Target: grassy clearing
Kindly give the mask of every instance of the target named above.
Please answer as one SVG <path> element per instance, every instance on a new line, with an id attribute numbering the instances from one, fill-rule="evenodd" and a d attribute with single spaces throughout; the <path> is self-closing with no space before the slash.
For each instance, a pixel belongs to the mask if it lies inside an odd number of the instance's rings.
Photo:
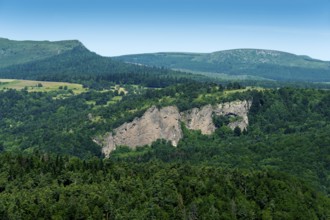
<path id="1" fill-rule="evenodd" d="M 216 100 L 221 100 L 221 98 L 224 98 L 234 93 L 241 92 L 245 92 L 249 90 L 254 90 L 261 91 L 265 90 L 265 88 L 259 87 L 247 87 L 243 89 L 228 90 L 216 92 L 208 94 L 202 94 L 198 96 L 195 100 L 199 102 L 199 101 L 203 101 L 206 98 L 216 97 L 218 99 Z"/>
<path id="2" fill-rule="evenodd" d="M 129 92 L 123 87 L 120 87 L 120 85 L 116 85 L 114 86 L 110 86 L 112 87 L 108 89 L 104 89 L 99 92 L 104 93 L 111 91 L 115 92 L 116 91 L 119 93 L 123 92 L 125 95 Z"/>
<path id="3" fill-rule="evenodd" d="M 97 102 L 93 100 L 88 101 L 84 102 L 89 105 L 93 105 L 94 106 L 93 109 L 97 109 L 102 107 L 106 107 L 117 103 L 122 100 L 122 96 L 116 96 L 112 98 L 108 101 L 107 102 L 106 104 L 98 105 L 97 106 Z"/>
<path id="4" fill-rule="evenodd" d="M 120 96 L 117 96 L 113 97 L 110 101 L 109 100 L 105 106 L 109 106 L 117 103 L 118 102 L 122 100 L 122 97 Z"/>
<path id="5" fill-rule="evenodd" d="M 61 88 L 67 90 L 72 90 L 74 94 L 79 94 L 88 91 L 80 84 L 69 83 L 63 82 L 57 82 L 39 81 L 27 80 L 5 79 L 0 79 L 0 90 L 14 89 L 19 90 L 23 89 L 27 89 L 28 92 L 47 92 L 56 91 L 60 89 Z"/>
<path id="6" fill-rule="evenodd" d="M 231 90 L 226 90 L 224 91 L 224 95 L 227 95 L 239 92 L 245 92 L 249 90 L 254 90 L 261 91 L 265 90 L 265 88 L 259 87 L 247 87 L 243 89 Z"/>

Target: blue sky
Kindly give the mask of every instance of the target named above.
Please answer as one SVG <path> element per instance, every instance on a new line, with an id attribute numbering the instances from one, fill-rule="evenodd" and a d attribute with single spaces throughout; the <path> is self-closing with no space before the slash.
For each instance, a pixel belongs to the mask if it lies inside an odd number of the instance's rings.
<path id="1" fill-rule="evenodd" d="M 255 48 L 280 50 L 330 61 L 330 0 L 324 0 L 92 0 L 0 0 L 0 37 L 18 40 L 54 40 L 77 39 L 84 43 L 87 48 L 102 55 L 111 56 L 136 53 L 177 51 L 188 52 L 210 52 L 228 49 L 245 48 Z"/>

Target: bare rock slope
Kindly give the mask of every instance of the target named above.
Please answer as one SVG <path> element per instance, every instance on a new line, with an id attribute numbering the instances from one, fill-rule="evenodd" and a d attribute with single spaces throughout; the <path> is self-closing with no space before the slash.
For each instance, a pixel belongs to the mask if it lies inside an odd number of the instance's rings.
<path id="1" fill-rule="evenodd" d="M 188 129 L 197 130 L 201 130 L 201 134 L 206 134 L 208 135 L 213 133 L 216 128 L 213 122 L 212 116 L 215 115 L 219 116 L 224 115 L 228 115 L 237 116 L 240 118 L 237 120 L 229 123 L 228 126 L 232 129 L 239 127 L 242 131 L 247 128 L 248 124 L 248 112 L 251 105 L 251 101 L 236 101 L 232 102 L 222 103 L 215 106 L 207 105 L 203 107 L 199 108 L 194 108 L 190 110 L 181 113 L 181 121 L 184 122 Z"/>
<path id="2" fill-rule="evenodd" d="M 138 146 L 141 146 L 150 144 L 158 139 L 163 139 L 171 141 L 172 145 L 176 146 L 178 142 L 182 137 L 182 131 L 180 125 L 180 115 L 177 107 L 172 106 L 166 107 L 159 109 L 154 106 L 147 110 L 141 118 L 135 118 L 131 123 L 125 123 L 119 127 L 113 131 L 115 132 L 108 134 L 103 142 L 103 147 L 102 152 L 107 156 L 113 150 L 118 146 L 122 145 L 127 146 L 134 148 Z"/>
<path id="3" fill-rule="evenodd" d="M 177 146 L 178 142 L 182 137 L 181 122 L 184 122 L 188 129 L 197 130 L 201 130 L 201 133 L 208 135 L 213 133 L 216 128 L 213 122 L 212 115 L 231 115 L 238 116 L 239 120 L 231 122 L 228 126 L 233 129 L 238 126 L 243 131 L 248 125 L 248 112 L 251 105 L 251 101 L 235 101 L 219 104 L 215 106 L 207 105 L 200 108 L 195 108 L 180 113 L 177 107 L 173 106 L 170 106 L 159 109 L 157 107 L 153 106 L 146 111 L 141 118 L 135 118 L 131 123 L 125 123 L 113 131 L 113 133 L 107 134 L 102 141 L 97 141 L 102 147 L 102 151 L 107 157 L 118 146 L 124 145 L 134 149 L 139 146 L 149 145 L 150 144 L 158 139 L 164 139 L 170 141 L 173 146 Z"/>

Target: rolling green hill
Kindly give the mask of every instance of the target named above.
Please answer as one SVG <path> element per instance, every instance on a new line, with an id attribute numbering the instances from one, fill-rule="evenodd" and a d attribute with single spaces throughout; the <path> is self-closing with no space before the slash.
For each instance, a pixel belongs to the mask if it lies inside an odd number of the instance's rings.
<path id="1" fill-rule="evenodd" d="M 0 56 L 0 78 L 40 80 L 45 81 L 59 81 L 81 83 L 88 86 L 109 84 L 109 82 L 138 84 L 153 87 L 163 87 L 173 83 L 182 82 L 193 79 L 205 79 L 205 76 L 179 72 L 168 69 L 164 69 L 144 66 L 139 66 L 118 61 L 108 57 L 104 57 L 100 56 L 95 53 L 90 51 L 78 41 L 48 42 L 39 42 L 2 40 L 7 46 L 3 56 Z"/>
<path id="2" fill-rule="evenodd" d="M 196 53 L 164 53 L 133 55 L 109 58 L 100 56 L 90 51 L 79 41 L 60 41 L 56 42 L 42 41 L 16 41 L 0 38 L 0 78 L 58 81 L 81 83 L 88 86 L 95 85 L 95 81 L 104 85 L 109 82 L 138 84 L 153 87 L 162 87 L 179 82 L 185 82 L 189 80 L 207 81 L 240 80 L 249 86 L 249 81 L 253 84 L 256 80 L 267 84 L 277 82 L 330 82 L 330 62 L 321 61 L 307 57 L 277 51 L 245 49 L 223 51 L 206 54 Z"/>
<path id="3" fill-rule="evenodd" d="M 142 64 L 149 66 L 167 67 L 168 68 L 200 73 L 216 76 L 224 77 L 223 73 L 230 76 L 248 76 L 253 79 L 264 79 L 284 81 L 304 81 L 319 82 L 330 81 L 330 62 L 318 60 L 305 56 L 299 56 L 292 54 L 278 51 L 251 49 L 239 49 L 235 50 L 230 50 L 211 53 L 165 53 L 143 54 L 114 57 L 114 59 L 124 61 L 129 63 Z"/>
<path id="4" fill-rule="evenodd" d="M 65 53 L 67 51 L 71 50 L 75 47 L 83 45 L 78 41 L 74 40 L 70 41 L 59 41 L 55 42 L 45 41 L 15 41 L 3 38 L 0 38 L 0 68 L 7 67 L 13 65 L 21 64 L 33 61 L 41 60 L 47 58 L 57 55 Z"/>

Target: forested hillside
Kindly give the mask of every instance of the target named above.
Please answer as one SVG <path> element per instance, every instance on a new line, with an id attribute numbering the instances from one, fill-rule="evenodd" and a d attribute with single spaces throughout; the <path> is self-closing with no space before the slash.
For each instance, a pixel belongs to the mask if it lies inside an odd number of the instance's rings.
<path id="1" fill-rule="evenodd" d="M 15 81 L 6 79 L 0 80 L 0 219 L 314 219 L 330 219 L 330 136 L 330 90 L 311 89 L 319 85 L 305 83 L 299 84 L 300 88 L 277 82 L 269 81 L 263 82 L 270 87 L 247 87 L 237 82 L 219 83 L 219 79 L 180 72 L 164 68 L 124 63 L 92 53 L 81 44 L 75 42 L 40 43 L 43 52 L 34 54 L 35 42 L 21 42 L 10 50 L 0 50 L 0 56 L 8 56 L 4 62 L 0 61 L 0 78 L 30 79 L 39 81 L 19 81 L 20 87 L 14 87 Z M 176 147 L 164 140 L 157 140 L 149 146 L 141 146 L 133 150 L 125 146 L 117 146 L 108 158 L 104 158 L 99 140 L 120 126 L 142 116 L 149 107 L 160 108 L 172 105 L 180 112 L 199 107 L 234 101 L 247 101 L 248 123 L 247 129 L 229 128 L 228 123 L 237 121 L 240 116 L 228 114 L 220 115 L 213 114 L 210 120 L 215 126 L 209 135 L 204 135 L 198 130 L 188 130 L 184 120 L 177 124 L 182 135 Z M 180 64 L 204 68 L 228 68 L 234 74 L 245 74 L 249 66 L 254 74 L 260 72 L 259 77 L 278 77 L 277 81 L 294 79 L 308 81 L 328 80 L 328 63 L 278 52 L 271 52 L 264 54 L 260 51 L 237 51 L 229 54 L 195 55 L 177 54 L 173 61 L 186 60 Z M 48 82 L 44 80 L 81 83 L 76 84 Z"/>
<path id="2" fill-rule="evenodd" d="M 246 79 L 263 80 L 293 81 L 330 82 L 330 62 L 321 61 L 305 56 L 299 56 L 292 54 L 278 51 L 251 49 L 239 49 L 235 50 L 230 50 L 211 53 L 161 53 L 147 54 L 127 55 L 113 58 L 122 61 L 150 66 L 164 67 L 168 68 L 194 72 L 203 73 L 209 76 L 221 77 L 226 79 L 230 76 L 237 76 L 235 79 L 240 79 L 239 77 L 250 76 Z"/>
<path id="3" fill-rule="evenodd" d="M 329 82 L 329 62 L 315 60 L 305 57 L 278 52 L 279 56 L 271 56 L 267 53 L 262 55 L 263 50 L 242 50 L 204 54 L 166 53 L 139 55 L 132 55 L 111 58 L 100 56 L 90 51 L 79 41 L 60 41 L 56 42 L 42 41 L 14 41 L 6 39 L 0 39 L 0 78 L 13 79 L 22 79 L 79 83 L 87 87 L 97 89 L 107 88 L 113 83 L 136 84 L 156 88 L 193 81 L 204 82 L 211 82 L 227 84 L 234 80 L 244 85 L 258 85 L 275 88 L 286 86 L 322 88 L 329 88 L 330 84 L 308 83 L 308 81 L 319 82 L 324 81 Z M 182 70 L 177 72 L 170 68 Z M 254 57 L 259 53 L 259 57 Z"/>
<path id="4" fill-rule="evenodd" d="M 108 160 L 92 159 L 83 161 L 73 157 L 65 157 L 42 154 L 35 154 L 31 156 L 4 153 L 0 155 L 0 215 L 0 219 L 146 219 L 307 219 L 329 219 L 330 200 L 299 181 L 282 173 L 271 171 L 251 171 L 247 170 L 227 169 L 199 164 L 195 166 L 183 163 L 166 163 L 156 160 L 147 163 L 115 162 Z"/>
<path id="5" fill-rule="evenodd" d="M 284 88 L 279 90 L 231 89 L 225 89 L 213 84 L 198 84 L 194 83 L 174 86 L 162 89 L 146 89 L 135 87 L 128 87 L 126 95 L 111 90 L 100 92 L 92 90 L 86 93 L 59 99 L 53 97 L 60 97 L 58 93 L 31 93 L 11 90 L 4 92 L 0 92 L 1 100 L 1 146 L 6 151 L 18 152 L 22 150 L 27 153 L 38 151 L 46 153 L 50 152 L 62 155 L 73 155 L 83 158 L 94 156 L 101 157 L 101 147 L 93 142 L 93 138 L 111 131 L 123 123 L 130 121 L 135 117 L 141 116 L 146 109 L 155 104 L 159 106 L 176 105 L 180 110 L 184 110 L 205 105 L 235 100 L 254 100 L 249 115 L 250 124 L 246 132 L 230 130 L 225 124 L 226 118 L 215 119 L 218 127 L 215 134 L 207 136 L 195 131 L 184 130 L 184 136 L 176 148 L 170 147 L 167 143 L 158 142 L 150 147 L 140 148 L 136 151 L 131 151 L 125 148 L 120 148 L 109 157 L 113 160 L 136 162 L 147 162 L 154 159 L 159 159 L 164 161 L 212 165 L 220 167 L 261 170 L 268 169 L 281 171 L 303 179 L 315 188 L 329 194 L 329 170 L 330 140 L 328 136 L 330 115 L 329 92 L 321 90 Z M 60 91 L 69 93 L 71 91 Z"/>
<path id="6" fill-rule="evenodd" d="M 207 77 L 200 75 L 178 72 L 166 69 L 128 64 L 105 57 L 100 56 L 90 51 L 77 41 L 51 42 L 35 42 L 29 43 L 12 41 L 6 40 L 10 42 L 7 51 L 15 50 L 14 54 L 21 54 L 27 59 L 21 59 L 18 55 L 12 56 L 2 55 L 5 57 L 0 57 L 0 61 L 7 64 L 0 66 L 0 78 L 15 79 L 27 79 L 49 81 L 73 82 L 83 84 L 87 87 L 98 88 L 108 87 L 111 82 L 130 84 L 138 84 L 153 87 L 164 87 L 172 84 L 185 82 L 193 80 L 207 80 Z M 37 59 L 34 59 L 33 53 L 27 52 L 25 48 L 31 45 L 39 53 L 47 55 L 41 56 Z M 57 48 L 62 52 L 54 54 L 47 48 Z M 11 58 L 11 63 L 5 60 Z M 39 44 L 46 48 L 39 48 Z M 61 50 L 62 45 L 65 49 Z M 25 57 L 33 57 L 30 59 Z"/>
<path id="7" fill-rule="evenodd" d="M 61 54 L 71 50 L 76 47 L 83 45 L 78 41 L 59 41 L 55 42 L 45 41 L 15 41 L 3 38 L 0 38 L 0 68 L 8 67 L 9 66 L 31 62 L 41 60 Z"/>

